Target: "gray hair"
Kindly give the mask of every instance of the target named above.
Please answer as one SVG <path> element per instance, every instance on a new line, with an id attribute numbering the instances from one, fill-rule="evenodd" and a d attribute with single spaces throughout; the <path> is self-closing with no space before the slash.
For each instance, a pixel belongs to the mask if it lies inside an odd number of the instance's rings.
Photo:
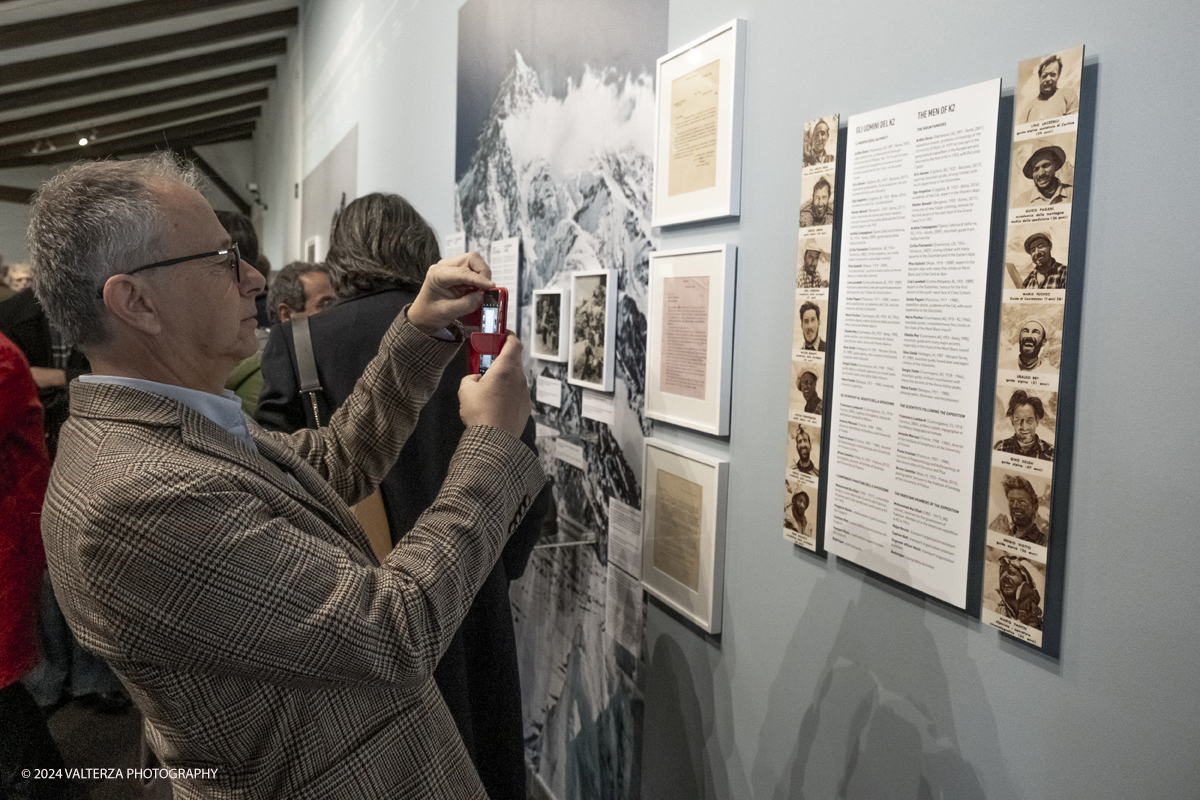
<path id="1" fill-rule="evenodd" d="M 28 232 L 34 291 L 52 325 L 60 331 L 63 339 L 81 349 L 105 343 L 110 336 L 102 300 L 96 296 L 106 280 L 113 275 L 157 260 L 162 243 L 163 213 L 152 184 L 173 183 L 196 189 L 200 181 L 195 169 L 165 152 L 144 159 L 77 163 L 45 183 L 33 197 Z"/>
<path id="2" fill-rule="evenodd" d="M 293 311 L 303 313 L 307 304 L 307 297 L 305 287 L 301 280 L 301 276 L 315 272 L 328 275 L 329 271 L 323 263 L 315 263 L 296 261 L 290 263 L 281 270 L 269 288 L 267 304 L 268 315 L 272 324 L 279 323 L 278 308 L 281 303 L 287 304 Z"/>

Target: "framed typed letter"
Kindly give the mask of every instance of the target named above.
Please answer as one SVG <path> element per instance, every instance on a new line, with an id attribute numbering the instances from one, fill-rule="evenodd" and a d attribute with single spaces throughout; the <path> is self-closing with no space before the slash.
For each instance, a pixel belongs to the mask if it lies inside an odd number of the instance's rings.
<path id="1" fill-rule="evenodd" d="M 644 448 L 642 578 L 645 589 L 709 633 L 719 633 L 721 627 L 724 551 L 727 499 L 728 462 L 655 439 L 646 439 Z"/>
<path id="2" fill-rule="evenodd" d="M 652 253 L 650 257 L 645 412 L 648 417 L 716 435 L 728 435 L 730 403 L 736 249 L 732 244 Z"/>
<path id="3" fill-rule="evenodd" d="M 656 120 L 652 225 L 661 226 L 736 215 L 740 213 L 740 173 L 745 20 L 735 19 L 657 60 L 656 81 Z"/>
<path id="4" fill-rule="evenodd" d="M 532 353 L 535 358 L 558 362 L 567 362 L 570 327 L 570 290 L 553 289 L 551 290 L 534 290 L 533 295 L 534 328 L 532 332 Z"/>
<path id="5" fill-rule="evenodd" d="M 568 383 L 607 392 L 614 389 L 614 368 L 616 301 L 616 273 L 613 269 L 571 273 L 571 314 L 568 365 Z"/>

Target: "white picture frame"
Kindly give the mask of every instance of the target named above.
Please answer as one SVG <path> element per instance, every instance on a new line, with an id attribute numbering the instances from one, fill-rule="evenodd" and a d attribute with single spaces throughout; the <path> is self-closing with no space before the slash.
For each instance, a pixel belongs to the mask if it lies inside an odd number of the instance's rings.
<path id="1" fill-rule="evenodd" d="M 613 392 L 615 380 L 615 346 L 617 275 L 615 270 L 594 270 L 571 273 L 570 305 L 571 317 L 569 332 L 567 380 L 570 384 L 605 392 Z M 599 307 L 596 287 L 603 287 L 603 308 Z M 602 358 L 601 364 L 596 365 L 596 358 Z"/>
<path id="2" fill-rule="evenodd" d="M 739 215 L 746 21 L 736 18 L 657 60 L 655 122 L 654 185 L 652 200 L 652 225 L 658 227 Z M 713 109 L 708 105 L 714 86 L 716 91 L 715 105 L 716 117 L 715 133 L 706 122 Z M 687 152 L 677 152 L 678 158 L 672 158 L 672 142 L 684 138 Z"/>
<path id="3" fill-rule="evenodd" d="M 531 351 L 534 358 L 554 362 L 565 363 L 568 359 L 571 325 L 570 289 L 533 290 L 532 319 L 532 329 L 530 333 Z M 543 326 L 544 315 L 552 318 L 546 320 L 548 327 Z"/>
<path id="4" fill-rule="evenodd" d="M 722 625 L 723 581 L 727 511 L 729 462 L 653 438 L 644 441 L 642 583 L 646 591 L 711 635 L 719 633 Z"/>
<path id="5" fill-rule="evenodd" d="M 648 316 L 644 410 L 646 417 L 722 437 L 729 435 L 737 245 L 719 244 L 706 246 L 655 252 L 649 257 Z"/>

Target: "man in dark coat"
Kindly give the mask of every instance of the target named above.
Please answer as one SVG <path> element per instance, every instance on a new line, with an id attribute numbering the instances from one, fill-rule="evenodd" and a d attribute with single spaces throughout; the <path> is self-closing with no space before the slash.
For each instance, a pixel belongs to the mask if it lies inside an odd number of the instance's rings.
<path id="1" fill-rule="evenodd" d="M 309 319 L 313 351 L 327 406 L 321 410 L 322 423 L 346 399 L 377 350 L 391 322 L 414 298 L 429 265 L 439 261 L 436 234 L 406 200 L 396 195 L 372 194 L 350 203 L 334 222 L 326 265 L 341 301 Z M 544 489 L 510 539 L 433 675 L 491 800 L 524 800 L 526 795 L 520 686 L 508 585 L 523 573 L 549 502 L 549 491 Z M 464 427 L 459 415 L 458 388 L 469 367 L 465 347 L 448 367 L 395 465 L 380 486 L 394 545 L 438 494 Z M 273 326 L 263 357 L 264 386 L 255 418 L 266 429 L 290 432 L 306 426 L 305 399 L 299 391 L 292 321 Z M 522 438 L 532 449 L 535 427 L 531 420 Z"/>

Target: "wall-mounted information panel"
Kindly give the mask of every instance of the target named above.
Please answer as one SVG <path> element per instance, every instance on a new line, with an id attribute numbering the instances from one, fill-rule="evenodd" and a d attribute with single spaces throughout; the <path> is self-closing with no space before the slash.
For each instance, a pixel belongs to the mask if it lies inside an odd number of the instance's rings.
<path id="1" fill-rule="evenodd" d="M 986 300 L 986 284 L 1000 83 L 998 79 L 849 118 L 844 207 L 838 282 L 837 365 L 832 392 L 826 550 L 960 608 L 966 608 L 976 436 Z"/>

